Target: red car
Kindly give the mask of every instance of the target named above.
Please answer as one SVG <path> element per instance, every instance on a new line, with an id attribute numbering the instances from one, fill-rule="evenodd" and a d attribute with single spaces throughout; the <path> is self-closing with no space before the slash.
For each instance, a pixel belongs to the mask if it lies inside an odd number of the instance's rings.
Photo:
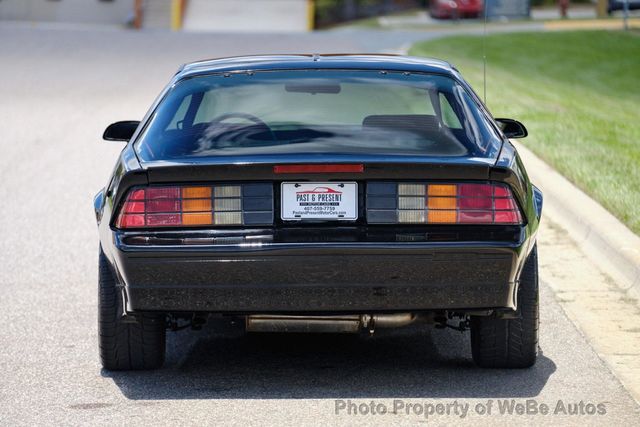
<path id="1" fill-rule="evenodd" d="M 438 19 L 478 18 L 482 16 L 484 5 L 484 0 L 431 0 L 429 4 L 429 12 L 432 17 Z"/>

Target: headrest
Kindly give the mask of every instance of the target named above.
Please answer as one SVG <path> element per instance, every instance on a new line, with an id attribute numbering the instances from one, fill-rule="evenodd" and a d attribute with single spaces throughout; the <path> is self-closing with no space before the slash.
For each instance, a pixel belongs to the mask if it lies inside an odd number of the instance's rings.
<path id="1" fill-rule="evenodd" d="M 370 127 L 398 130 L 403 130 L 413 132 L 438 132 L 440 129 L 438 120 L 435 115 L 406 114 L 401 115 L 372 115 L 365 117 L 362 124 L 363 128 L 372 128 Z"/>

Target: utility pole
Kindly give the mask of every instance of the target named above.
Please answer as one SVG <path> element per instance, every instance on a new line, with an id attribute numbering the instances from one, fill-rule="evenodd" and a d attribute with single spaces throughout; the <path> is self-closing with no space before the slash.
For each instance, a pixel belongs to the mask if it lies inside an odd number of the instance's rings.
<path id="1" fill-rule="evenodd" d="M 315 28 L 316 1 L 314 0 L 307 0 L 307 30 L 312 32 Z"/>
<path id="2" fill-rule="evenodd" d="M 135 0 L 134 3 L 134 20 L 133 25 L 135 29 L 139 29 L 142 27 L 143 13 L 143 1 L 141 0 Z"/>
<path id="3" fill-rule="evenodd" d="M 598 0 L 596 7 L 597 15 L 598 18 L 604 18 L 608 16 L 608 0 Z"/>

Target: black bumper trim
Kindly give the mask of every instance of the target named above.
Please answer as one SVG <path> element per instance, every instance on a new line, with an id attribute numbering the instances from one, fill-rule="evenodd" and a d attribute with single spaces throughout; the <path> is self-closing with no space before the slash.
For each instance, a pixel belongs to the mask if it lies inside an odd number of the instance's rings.
<path id="1" fill-rule="evenodd" d="M 260 313 L 269 312 L 350 312 L 457 309 L 514 308 L 513 299 L 519 255 L 522 246 L 511 242 L 469 243 L 323 243 L 248 245 L 219 245 L 203 247 L 147 246 L 133 247 L 116 243 L 115 253 L 117 267 L 125 283 L 130 311 L 188 311 Z"/>

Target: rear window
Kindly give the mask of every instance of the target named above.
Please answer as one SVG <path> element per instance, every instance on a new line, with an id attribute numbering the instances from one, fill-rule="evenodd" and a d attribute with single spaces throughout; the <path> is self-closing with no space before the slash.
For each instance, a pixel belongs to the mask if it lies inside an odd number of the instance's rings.
<path id="1" fill-rule="evenodd" d="M 233 155 L 262 155 L 303 153 L 416 155 L 446 157 L 452 156 L 495 157 L 501 142 L 465 89 L 453 79 L 438 75 L 393 72 L 305 70 L 301 71 L 271 71 L 192 77 L 179 82 L 169 91 L 152 116 L 149 123 L 135 147 L 142 161 Z"/>

